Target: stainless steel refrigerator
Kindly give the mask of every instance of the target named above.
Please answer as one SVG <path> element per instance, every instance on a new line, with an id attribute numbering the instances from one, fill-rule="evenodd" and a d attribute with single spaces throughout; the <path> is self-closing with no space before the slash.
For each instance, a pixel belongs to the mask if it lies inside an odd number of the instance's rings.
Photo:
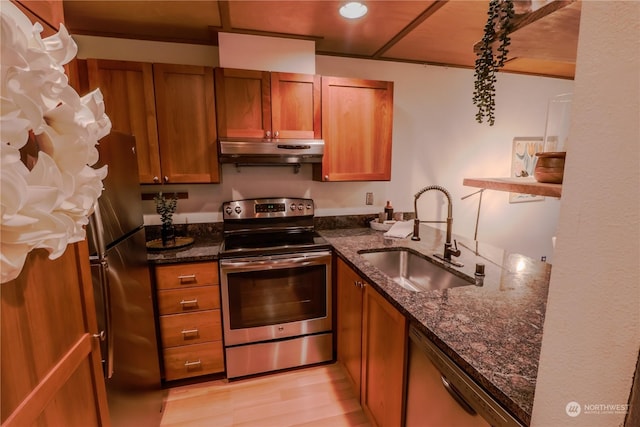
<path id="1" fill-rule="evenodd" d="M 161 382 L 152 289 L 146 255 L 146 245 L 134 137 L 114 131 L 99 141 L 100 160 L 96 166 L 108 165 L 108 174 L 103 182 L 104 190 L 98 201 L 87 230 L 90 250 L 90 259 L 99 328 L 104 334 L 101 345 L 110 415 L 113 427 L 144 426 L 159 426 L 162 414 L 164 393 L 161 387 Z"/>

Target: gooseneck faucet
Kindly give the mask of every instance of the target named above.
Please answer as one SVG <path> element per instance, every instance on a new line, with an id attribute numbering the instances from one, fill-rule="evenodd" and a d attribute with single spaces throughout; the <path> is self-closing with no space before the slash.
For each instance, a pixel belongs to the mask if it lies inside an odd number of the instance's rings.
<path id="1" fill-rule="evenodd" d="M 452 201 L 450 193 L 444 187 L 437 185 L 434 185 L 425 187 L 417 192 L 414 196 L 414 213 L 415 215 L 412 240 L 416 241 L 420 241 L 419 232 L 420 223 L 446 223 L 446 239 L 443 254 L 434 254 L 434 256 L 444 261 L 460 267 L 463 267 L 462 263 L 455 261 L 450 258 L 453 256 L 460 256 L 461 251 L 457 247 L 457 242 L 454 241 L 455 245 L 454 247 L 451 242 L 452 232 L 452 224 L 453 220 L 452 215 Z M 418 214 L 417 202 L 421 195 L 429 190 L 437 190 L 441 192 L 446 196 L 448 203 L 447 221 L 420 221 Z"/>

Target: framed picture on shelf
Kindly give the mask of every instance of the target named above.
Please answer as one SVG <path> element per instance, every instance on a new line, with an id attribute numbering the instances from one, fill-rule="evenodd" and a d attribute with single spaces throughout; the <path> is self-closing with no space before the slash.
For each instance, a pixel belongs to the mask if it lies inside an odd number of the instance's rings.
<path id="1" fill-rule="evenodd" d="M 512 144 L 511 173 L 509 177 L 529 181 L 534 180 L 533 175 L 537 160 L 536 153 L 543 151 L 544 141 L 544 137 L 514 137 Z M 521 193 L 510 192 L 509 195 L 509 203 L 515 203 L 537 201 L 544 200 L 544 196 L 540 196 Z"/>

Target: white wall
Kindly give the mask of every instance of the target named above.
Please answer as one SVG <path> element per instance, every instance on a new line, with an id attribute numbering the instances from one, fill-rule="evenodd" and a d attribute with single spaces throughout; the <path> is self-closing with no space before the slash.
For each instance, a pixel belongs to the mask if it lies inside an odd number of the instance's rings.
<path id="1" fill-rule="evenodd" d="M 552 273 L 532 421 L 532 426 L 619 426 L 623 424 L 640 344 L 640 26 L 640 2 L 606 2 L 584 1 L 582 6 L 572 122 L 570 128 L 572 144 L 567 157 L 561 213 L 559 219 L 556 261 Z M 576 401 L 582 412 L 573 418 L 566 414 L 566 405 Z M 620 405 L 610 410 L 592 405 Z"/>
<path id="2" fill-rule="evenodd" d="M 176 222 L 221 221 L 220 206 L 223 201 L 244 197 L 283 195 L 311 197 L 316 201 L 319 216 L 343 214 L 366 214 L 380 211 L 388 199 L 397 211 L 413 211 L 413 195 L 424 186 L 438 184 L 448 189 L 453 197 L 454 233 L 473 238 L 478 196 L 464 200 L 460 198 L 478 189 L 461 185 L 464 177 L 497 177 L 509 175 L 512 139 L 517 136 L 543 136 L 548 98 L 572 91 L 573 81 L 511 74 L 499 74 L 497 86 L 496 125 L 475 123 L 475 108 L 472 103 L 473 83 L 473 70 L 323 56 L 316 56 L 316 72 L 321 75 L 343 76 L 394 81 L 394 119 L 392 165 L 391 182 L 338 183 L 324 183 L 311 181 L 311 166 L 305 164 L 297 176 L 288 168 L 242 168 L 239 174 L 231 164 L 222 167 L 222 184 L 216 185 L 166 186 L 162 191 L 189 190 L 189 200 L 180 200 Z M 484 191 L 478 239 L 538 259 L 544 255 L 551 262 L 553 254 L 551 239 L 555 234 L 560 202 L 556 199 L 546 197 L 544 201 L 510 204 L 507 192 Z M 198 46 L 187 49 L 182 45 L 174 44 L 74 36 L 79 46 L 78 56 L 161 62 L 178 62 L 216 66 L 216 48 Z M 419 202 L 420 217 L 427 219 L 443 219 L 446 215 L 443 199 L 434 192 L 424 193 Z M 146 224 L 159 224 L 153 202 L 144 202 Z M 365 206 L 365 194 L 369 191 L 374 193 L 374 206 Z M 156 191 L 160 187 L 145 187 L 149 191 Z"/>
<path id="3" fill-rule="evenodd" d="M 464 200 L 460 198 L 478 189 L 461 185 L 464 177 L 491 177 L 510 176 L 512 139 L 516 136 L 543 136 L 548 98 L 572 90 L 573 81 L 509 74 L 498 75 L 497 92 L 496 124 L 492 126 L 475 122 L 475 107 L 472 102 L 473 84 L 473 70 L 320 56 L 315 60 L 318 74 L 357 77 L 394 81 L 394 123 L 392 165 L 392 181 L 387 184 L 377 184 L 384 196 L 380 202 L 390 198 L 397 210 L 413 210 L 413 195 L 425 186 L 435 184 L 441 185 L 448 189 L 453 199 L 454 233 L 473 238 L 477 211 L 478 195 Z M 538 258 L 544 254 L 550 260 L 552 256 L 551 238 L 555 233 L 560 201 L 549 197 L 545 201 L 510 204 L 507 192 L 484 191 L 477 239 Z M 442 199 L 436 191 L 423 194 L 418 202 L 420 217 L 426 219 L 444 219 L 446 212 Z"/>

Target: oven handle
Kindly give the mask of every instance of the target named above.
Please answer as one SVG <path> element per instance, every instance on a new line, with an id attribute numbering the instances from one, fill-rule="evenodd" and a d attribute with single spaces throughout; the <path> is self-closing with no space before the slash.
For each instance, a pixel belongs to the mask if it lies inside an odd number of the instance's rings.
<path id="1" fill-rule="evenodd" d="M 294 267 L 298 267 L 318 264 L 318 259 L 328 258 L 330 261 L 331 252 L 327 251 L 321 252 L 313 252 L 298 254 L 293 254 L 255 257 L 249 258 L 230 259 L 220 260 L 220 267 L 223 272 L 232 272 L 272 269 L 276 269 Z"/>

